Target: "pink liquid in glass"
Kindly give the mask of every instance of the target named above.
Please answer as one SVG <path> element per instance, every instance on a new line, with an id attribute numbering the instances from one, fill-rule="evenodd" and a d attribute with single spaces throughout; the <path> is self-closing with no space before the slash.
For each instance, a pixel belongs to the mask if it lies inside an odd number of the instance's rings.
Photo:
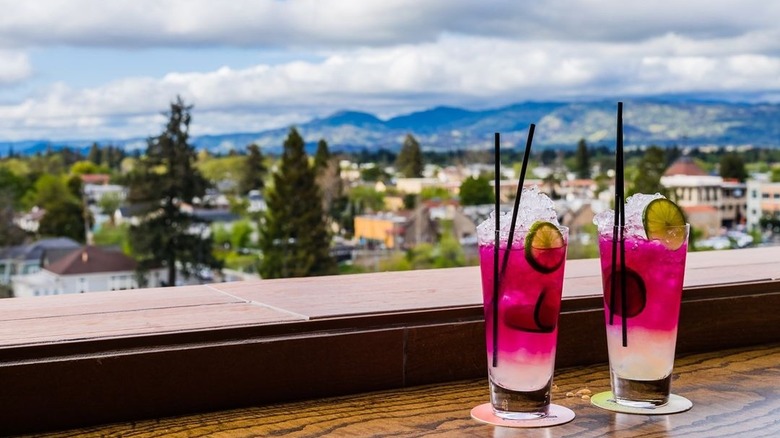
<path id="1" fill-rule="evenodd" d="M 627 236 L 624 241 L 626 274 L 626 312 L 627 344 L 623 346 L 623 307 L 619 274 L 617 274 L 615 301 L 611 302 L 612 249 L 613 249 L 612 235 L 600 235 L 599 239 L 604 297 L 604 304 L 610 367 L 613 374 L 618 378 L 639 381 L 658 381 L 670 377 L 673 367 L 687 248 L 687 243 L 674 250 L 668 248 L 660 241 Z M 620 249 L 619 243 L 615 260 L 619 267 Z"/>
<path id="2" fill-rule="evenodd" d="M 557 325 L 560 308 L 565 262 L 548 272 L 542 272 L 530 265 L 522 247 L 515 247 L 510 251 L 506 272 L 501 281 L 498 296 L 497 345 L 497 366 L 493 367 L 493 337 L 494 317 L 493 312 L 494 248 L 491 242 L 479 246 L 486 334 L 488 367 L 491 383 L 506 390 L 528 392 L 548 389 L 547 395 L 549 404 L 549 391 L 554 367 L 557 338 Z M 566 246 L 560 248 L 536 250 L 541 258 L 565 260 Z M 505 247 L 499 250 L 499 267 L 506 251 Z"/>

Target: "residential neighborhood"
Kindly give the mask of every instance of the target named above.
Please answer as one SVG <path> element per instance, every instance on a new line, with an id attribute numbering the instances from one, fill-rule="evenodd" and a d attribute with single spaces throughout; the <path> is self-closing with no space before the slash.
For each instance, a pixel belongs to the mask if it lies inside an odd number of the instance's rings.
<path id="1" fill-rule="evenodd" d="M 331 256 L 337 260 L 340 272 L 349 273 L 476 264 L 476 227 L 492 210 L 492 202 L 475 203 L 460 196 L 464 184 L 484 178 L 489 198 L 494 190 L 490 163 L 432 165 L 422 164 L 419 176 L 407 176 L 397 169 L 398 163 L 358 163 L 341 154 L 331 159 L 338 169 L 336 181 L 320 182 L 323 193 L 331 186 L 340 188 L 325 209 L 331 212 L 339 195 L 345 199 L 349 216 L 339 212 L 328 220 L 331 239 Z M 25 243 L 0 249 L 0 283 L 8 296 L 27 297 L 166 286 L 166 266 L 141 266 L 131 254 L 126 230 L 142 223 L 149 210 L 128 201 L 129 189 L 109 173 L 81 173 L 81 199 L 88 215 L 79 240 L 58 236 L 36 238 L 47 209 L 35 205 L 14 215 L 13 223 L 28 234 Z M 696 235 L 692 249 L 727 249 L 777 242 L 777 233 L 766 220 L 780 216 L 780 182 L 773 182 L 771 172 L 753 172 L 744 181 L 719 175 L 706 161 L 682 154 L 665 167 L 658 181 L 661 191 L 681 205 Z M 262 187 L 238 193 L 234 175 L 211 172 L 212 187 L 203 197 L 176 204 L 178 210 L 194 219 L 186 233 L 211 240 L 214 246 L 193 248 L 191 267 L 177 264 L 177 285 L 260 278 L 258 267 L 263 255 L 258 246 L 268 205 Z M 535 163 L 524 183 L 525 187 L 536 186 L 553 197 L 560 222 L 571 229 L 569 257 L 595 257 L 593 216 L 611 207 L 615 171 L 594 163 L 582 176 L 559 161 Z M 516 167 L 507 166 L 500 181 L 502 210 L 510 210 L 516 189 Z M 201 263 L 211 253 L 221 255 L 222 269 L 213 269 Z M 438 250 L 444 240 L 456 249 L 455 254 Z M 229 158 L 209 157 L 205 163 L 213 165 Z M 273 166 L 273 159 L 266 157 L 267 165 Z"/>

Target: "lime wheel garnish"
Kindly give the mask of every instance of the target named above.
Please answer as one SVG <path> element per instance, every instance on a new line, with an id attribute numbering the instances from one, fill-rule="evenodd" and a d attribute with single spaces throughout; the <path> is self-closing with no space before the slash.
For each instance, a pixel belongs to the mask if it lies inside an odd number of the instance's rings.
<path id="1" fill-rule="evenodd" d="M 621 277 L 625 276 L 626 318 L 637 316 L 646 307 L 646 289 L 643 279 L 633 270 L 627 268 L 622 271 L 616 271 L 614 274 L 614 282 L 611 274 L 606 280 L 604 300 L 607 306 L 614 315 L 623 317 L 623 294 L 620 293 L 623 280 Z M 612 293 L 613 283 L 617 292 L 614 298 L 613 304 Z"/>
<path id="2" fill-rule="evenodd" d="M 642 219 L 643 225 L 648 239 L 661 241 L 669 250 L 675 250 L 681 247 L 685 242 L 687 237 L 685 227 L 686 224 L 685 217 L 681 209 L 673 202 L 664 198 L 659 198 L 650 202 L 645 208 L 643 212 Z"/>
<path id="3" fill-rule="evenodd" d="M 562 234 L 557 226 L 547 221 L 537 221 L 534 222 L 525 238 L 524 249 L 526 259 L 531 266 L 536 270 L 543 273 L 549 273 L 554 271 L 562 265 L 565 259 L 566 253 L 565 249 L 566 243 Z"/>

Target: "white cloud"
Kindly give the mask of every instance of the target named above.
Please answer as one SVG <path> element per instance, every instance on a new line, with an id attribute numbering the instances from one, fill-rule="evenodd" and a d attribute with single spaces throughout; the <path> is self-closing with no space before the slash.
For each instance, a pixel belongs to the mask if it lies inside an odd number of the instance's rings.
<path id="1" fill-rule="evenodd" d="M 386 116 L 436 105 L 492 107 L 524 100 L 685 92 L 750 92 L 776 101 L 780 83 L 780 3 L 761 0 L 628 2 L 620 0 L 549 0 L 541 2 L 446 0 L 302 0 L 280 1 L 140 0 L 128 1 L 64 0 L 0 1 L 0 84 L 17 84 L 33 75 L 33 67 L 23 50 L 62 46 L 142 51 L 146 48 L 177 47 L 184 51 L 207 47 L 293 48 L 306 59 L 244 67 L 227 66 L 211 71 L 174 71 L 160 75 L 122 77 L 81 88 L 65 82 L 50 83 L 19 99 L 0 98 L 0 133 L 4 138 L 77 137 L 143 137 L 160 131 L 161 113 L 178 94 L 195 106 L 193 128 L 194 134 L 257 130 L 294 123 L 342 109 L 366 110 Z"/>
<path id="2" fill-rule="evenodd" d="M 11 84 L 20 82 L 25 79 L 29 78 L 32 73 L 32 68 L 27 55 L 21 52 L 8 50 L 0 50 L 0 85 L 5 84 Z"/>

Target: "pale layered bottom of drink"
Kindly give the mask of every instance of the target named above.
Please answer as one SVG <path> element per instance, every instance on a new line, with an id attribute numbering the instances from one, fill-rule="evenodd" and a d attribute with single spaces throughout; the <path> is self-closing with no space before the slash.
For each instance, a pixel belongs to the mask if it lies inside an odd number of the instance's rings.
<path id="1" fill-rule="evenodd" d="M 508 419 L 532 419 L 548 415 L 557 341 L 557 326 L 563 282 L 564 262 L 551 272 L 540 272 L 528 264 L 522 247 L 511 249 L 505 276 L 501 280 L 498 305 L 496 366 L 493 366 L 494 350 L 493 326 L 494 322 L 493 307 L 494 248 L 492 244 L 480 246 L 480 261 L 483 290 L 488 365 L 491 399 L 494 412 L 497 416 Z M 566 247 L 543 251 L 559 251 L 565 260 Z M 499 250 L 499 260 L 503 260 L 506 249 Z"/>
<path id="2" fill-rule="evenodd" d="M 623 345 L 623 333 L 622 302 L 618 302 L 614 311 L 610 311 L 609 295 L 605 293 L 605 315 L 612 390 L 617 403 L 635 407 L 652 407 L 665 405 L 668 401 L 674 360 L 687 247 L 687 243 L 675 250 L 667 249 L 661 242 L 632 237 L 625 237 L 625 267 L 637 277 L 627 277 L 626 345 Z M 599 240 L 601 259 L 603 285 L 605 292 L 611 288 L 612 258 L 613 237 L 602 235 Z M 619 246 L 616 260 L 620 261 Z"/>

